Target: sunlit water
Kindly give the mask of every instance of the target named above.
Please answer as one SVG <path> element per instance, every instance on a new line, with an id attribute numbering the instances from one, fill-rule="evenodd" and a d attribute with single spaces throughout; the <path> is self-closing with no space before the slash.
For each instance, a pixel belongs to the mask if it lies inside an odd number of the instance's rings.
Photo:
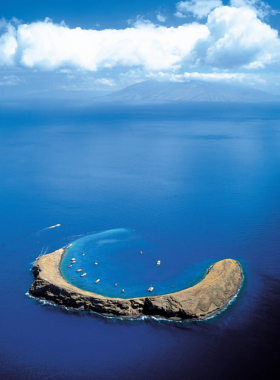
<path id="1" fill-rule="evenodd" d="M 159 104 L 91 102 L 84 104 L 54 102 L 46 104 L 35 102 L 28 104 L 13 102 L 0 106 L 0 166 L 1 254 L 0 377 L 4 379 L 198 379 L 277 378 L 280 344 L 279 320 L 280 272 L 280 113 L 278 105 Z M 209 321 L 180 324 L 150 321 L 122 321 L 40 304 L 25 294 L 34 278 L 30 270 L 37 256 L 65 246 L 73 243 L 64 259 L 62 270 L 67 279 L 78 278 L 78 265 L 88 274 L 79 279 L 79 286 L 112 296 L 128 296 L 147 295 L 147 288 L 152 283 L 157 294 L 181 289 L 199 281 L 212 263 L 225 258 L 232 258 L 241 262 L 245 277 L 241 292 L 229 308 Z M 73 253 L 78 263 L 66 270 Z M 92 284 L 99 277 L 100 283 Z"/>

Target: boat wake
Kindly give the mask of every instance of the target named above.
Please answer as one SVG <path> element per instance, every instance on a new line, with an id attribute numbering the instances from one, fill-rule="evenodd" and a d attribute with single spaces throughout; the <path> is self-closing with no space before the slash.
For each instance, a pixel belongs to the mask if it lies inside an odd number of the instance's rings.
<path id="1" fill-rule="evenodd" d="M 60 224 L 56 224 L 51 226 L 50 226 L 43 229 L 37 232 L 40 232 L 45 230 L 54 228 L 59 227 L 62 225 Z"/>
<path id="2" fill-rule="evenodd" d="M 36 260 L 40 257 L 45 255 L 46 254 L 48 250 L 48 245 L 45 249 L 45 247 L 43 247 L 40 253 L 36 258 Z"/>
<path id="3" fill-rule="evenodd" d="M 46 230 L 47 230 L 59 227 L 62 225 L 60 224 L 54 224 L 56 225 L 52 225 L 39 230 L 35 232 L 32 232 L 31 235 L 33 235 L 37 236 L 42 232 Z"/>

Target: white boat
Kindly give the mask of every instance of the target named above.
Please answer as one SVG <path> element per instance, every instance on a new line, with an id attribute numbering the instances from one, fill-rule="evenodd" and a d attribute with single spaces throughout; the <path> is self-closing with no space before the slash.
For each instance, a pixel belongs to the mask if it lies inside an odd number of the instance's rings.
<path id="1" fill-rule="evenodd" d="M 81 277 L 83 277 L 87 275 L 87 273 L 83 273 L 82 275 L 81 273 Z"/>
<path id="2" fill-rule="evenodd" d="M 77 259 L 73 258 L 72 257 L 71 261 L 75 261 Z"/>
<path id="3" fill-rule="evenodd" d="M 157 266 L 159 266 L 161 264 L 161 260 L 158 260 L 157 262 Z"/>
<path id="4" fill-rule="evenodd" d="M 55 224 L 57 225 L 53 225 L 45 228 L 42 230 L 50 229 L 61 226 L 61 224 Z"/>
<path id="5" fill-rule="evenodd" d="M 101 279 L 97 279 L 95 282 L 96 285 L 100 280 Z"/>
<path id="6" fill-rule="evenodd" d="M 124 293 L 124 289 L 123 288 L 121 292 Z"/>
<path id="7" fill-rule="evenodd" d="M 115 285 L 116 288 L 117 284 L 117 282 Z"/>
<path id="8" fill-rule="evenodd" d="M 80 272 L 84 269 L 78 269 L 77 272 Z"/>
<path id="9" fill-rule="evenodd" d="M 85 253 L 83 253 L 82 256 L 85 256 Z"/>
<path id="10" fill-rule="evenodd" d="M 73 265 L 69 265 L 68 268 L 71 268 L 72 266 Z"/>
<path id="11" fill-rule="evenodd" d="M 94 265 L 98 265 L 98 262 L 95 261 Z"/>
<path id="12" fill-rule="evenodd" d="M 153 285 L 152 287 L 152 282 L 151 285 L 148 289 L 148 292 L 152 292 L 154 289 Z"/>

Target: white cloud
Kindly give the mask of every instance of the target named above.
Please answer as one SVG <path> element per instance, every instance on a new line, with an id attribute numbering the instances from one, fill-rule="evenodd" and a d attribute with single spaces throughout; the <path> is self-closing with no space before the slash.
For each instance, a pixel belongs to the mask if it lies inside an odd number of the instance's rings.
<path id="1" fill-rule="evenodd" d="M 51 70 L 61 68 L 77 68 L 94 72 L 100 68 L 110 68 L 118 66 L 142 66 L 150 70 L 169 69 L 173 66 L 178 64 L 189 56 L 199 38 L 205 39 L 210 34 L 205 25 L 193 24 L 170 28 L 154 25 L 139 19 L 133 27 L 121 30 L 84 30 L 80 28 L 71 29 L 64 25 L 57 25 L 48 21 L 19 25 L 16 32 L 11 36 L 7 32 L 1 37 L 3 40 L 2 49 L 9 54 L 4 53 L 5 60 L 10 62 L 14 58 L 14 62 L 24 67 Z M 12 37 L 17 45 L 17 53 L 15 57 L 15 50 L 8 49 L 9 45 L 5 41 Z"/>
<path id="2" fill-rule="evenodd" d="M 158 20 L 158 21 L 163 22 L 167 21 L 166 20 L 166 17 L 163 16 L 159 14 L 156 15 L 158 16 L 156 16 Z"/>
<path id="3" fill-rule="evenodd" d="M 187 17 L 186 14 L 190 13 L 192 14 L 199 19 L 208 16 L 209 13 L 214 9 L 223 5 L 221 0 L 193 0 L 189 1 L 180 1 L 180 2 L 176 4 L 177 11 L 175 14 L 175 16 L 183 18 Z"/>
<path id="4" fill-rule="evenodd" d="M 207 27 L 210 33 L 207 44 L 207 48 L 205 52 L 201 54 L 204 63 L 213 67 L 219 67 L 225 69 L 240 67 L 255 68 L 264 68 L 266 65 L 279 62 L 280 56 L 280 41 L 278 37 L 278 32 L 265 23 L 258 19 L 255 12 L 251 9 L 247 8 L 221 7 L 216 9 L 208 16 Z"/>
<path id="5" fill-rule="evenodd" d="M 182 18 L 186 18 L 188 17 L 184 14 L 178 11 L 174 14 L 176 17 Z"/>
<path id="6" fill-rule="evenodd" d="M 244 82 L 248 81 L 261 83 L 264 81 L 259 74 L 243 73 L 245 72 L 240 73 L 234 72 L 235 73 L 217 72 L 209 73 L 189 72 L 185 72 L 181 74 L 177 74 L 168 72 L 145 72 L 139 69 L 135 70 L 132 69 L 125 73 L 120 74 L 120 78 L 121 82 L 127 82 L 127 79 L 130 79 L 130 83 L 137 83 L 143 79 L 155 79 L 161 81 L 167 81 L 182 82 L 191 80 L 210 81 L 226 81 L 233 82 L 231 81 L 240 82 Z"/>
<path id="7" fill-rule="evenodd" d="M 4 76 L 1 81 L 1 78 L 0 81 L 0 86 L 12 86 L 17 85 L 23 81 L 16 76 L 14 75 L 10 75 L 8 76 Z"/>
<path id="8" fill-rule="evenodd" d="M 100 78 L 94 81 L 96 82 L 94 83 L 99 84 L 111 87 L 116 85 L 115 81 L 112 79 L 104 78 Z"/>
<path id="9" fill-rule="evenodd" d="M 18 46 L 17 44 L 16 37 L 16 31 L 14 27 L 9 23 L 8 23 L 4 20 L 0 20 L 0 30 L 3 28 L 4 32 L 0 37 L 0 66 L 9 66 L 13 65 L 13 58 Z"/>
<path id="10" fill-rule="evenodd" d="M 185 72 L 181 74 L 172 73 L 168 72 L 146 72 L 142 70 L 138 69 L 132 69 L 127 72 L 119 74 L 119 82 L 122 87 L 141 82 L 144 80 L 154 79 L 158 81 L 184 82 L 189 81 L 196 80 L 208 82 L 224 82 L 240 84 L 249 85 L 265 86 L 266 82 L 260 74 L 257 74 L 242 72 L 227 73 L 225 72 L 201 73 L 197 72 Z"/>
<path id="11" fill-rule="evenodd" d="M 0 22 L 3 31 L 0 37 L 0 66 L 18 66 L 35 70 L 53 70 L 68 74 L 76 72 L 82 72 L 125 68 L 125 70 L 139 69 L 152 73 L 164 72 L 177 75 L 179 71 L 200 71 L 204 68 L 208 72 L 212 70 L 254 70 L 280 63 L 280 42 L 277 31 L 273 29 L 266 23 L 258 18 L 257 10 L 250 6 L 218 6 L 209 14 L 206 22 L 199 24 L 195 22 L 174 27 L 158 26 L 140 17 L 130 27 L 123 29 L 87 30 L 79 28 L 71 29 L 63 23 L 59 25 L 55 24 L 48 19 L 43 22 L 36 22 L 29 24 L 21 24 L 14 26 L 4 21 Z M 219 0 L 209 0 L 207 13 L 214 6 L 221 4 Z M 203 13 L 197 8 L 196 13 L 199 18 Z M 187 3 L 201 5 L 201 1 Z M 240 5 L 243 0 L 233 0 Z M 108 81 L 102 85 L 110 85 Z M 258 0 L 253 0 L 256 5 Z"/>
<path id="12" fill-rule="evenodd" d="M 68 69 L 62 69 L 58 72 L 66 74 L 71 74 L 72 70 Z"/>
<path id="13" fill-rule="evenodd" d="M 175 79 L 182 81 L 189 80 L 212 81 L 219 81 L 226 82 L 224 81 L 232 82 L 236 82 L 243 83 L 247 81 L 262 82 L 264 82 L 263 81 L 258 74 L 238 73 L 217 73 L 219 72 L 211 73 L 185 72 L 184 74 L 173 77 L 173 79 L 171 76 L 171 80 L 177 80 Z"/>
<path id="14" fill-rule="evenodd" d="M 255 11 L 259 18 L 263 19 L 270 15 L 274 15 L 278 13 L 279 13 L 279 11 L 273 10 L 270 5 L 265 2 L 261 0 L 231 0 L 230 2 L 231 6 L 238 8 L 241 7 L 246 7 L 251 9 Z"/>

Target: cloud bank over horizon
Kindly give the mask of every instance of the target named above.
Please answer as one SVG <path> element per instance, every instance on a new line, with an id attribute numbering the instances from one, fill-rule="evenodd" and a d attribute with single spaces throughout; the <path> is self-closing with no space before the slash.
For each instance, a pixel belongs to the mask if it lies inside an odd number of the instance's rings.
<path id="1" fill-rule="evenodd" d="M 280 40 L 277 31 L 263 20 L 268 14 L 274 12 L 267 4 L 259 0 L 231 0 L 231 6 L 224 6 L 220 0 L 193 0 L 177 3 L 177 15 L 184 21 L 190 12 L 199 22 L 191 22 L 175 27 L 155 24 L 140 17 L 132 26 L 122 29 L 108 29 L 100 30 L 75 28 L 71 29 L 64 22 L 57 24 L 48 19 L 27 24 L 12 22 L 0 21 L 0 68 L 5 69 L 20 68 L 43 71 L 69 70 L 94 73 L 114 69 L 122 72 L 123 77 L 138 70 L 138 80 L 141 76 L 139 73 L 145 73 L 144 77 L 150 77 L 168 80 L 183 80 L 197 78 L 204 80 L 221 80 L 226 79 L 241 80 L 257 70 L 264 73 L 279 67 L 280 59 Z M 114 86 L 114 79 L 100 80 L 98 82 L 110 86 Z M 157 17 L 160 22 L 166 19 Z M 242 71 L 242 74 L 229 74 Z"/>

